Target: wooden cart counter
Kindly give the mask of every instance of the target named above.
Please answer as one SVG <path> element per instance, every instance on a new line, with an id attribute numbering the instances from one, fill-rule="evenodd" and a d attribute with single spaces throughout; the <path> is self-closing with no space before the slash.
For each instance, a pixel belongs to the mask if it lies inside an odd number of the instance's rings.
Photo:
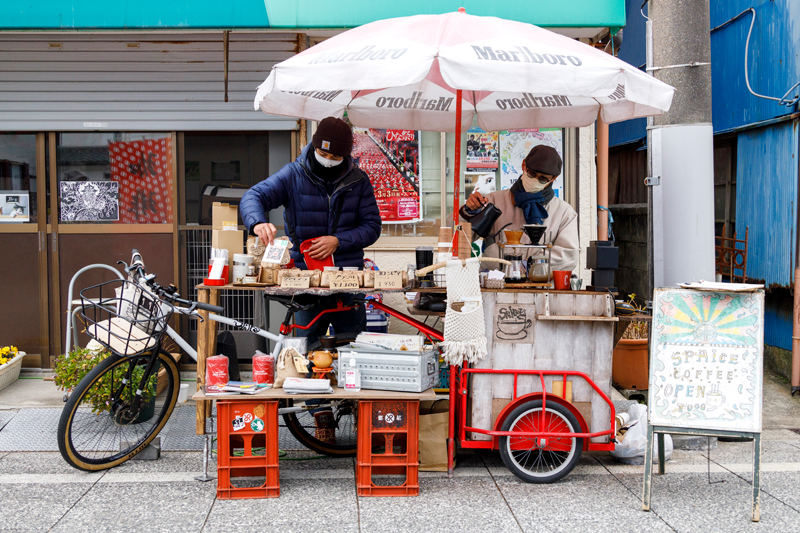
<path id="1" fill-rule="evenodd" d="M 207 396 L 202 390 L 198 391 L 191 398 L 195 400 L 250 400 L 254 399 L 261 400 L 286 399 L 302 400 L 313 399 L 346 399 L 379 401 L 384 400 L 408 400 L 431 401 L 436 399 L 435 390 L 431 388 L 420 393 L 362 389 L 358 392 L 348 391 L 337 386 L 333 386 L 334 392 L 329 394 L 314 393 L 310 394 L 289 394 L 282 388 L 271 388 L 251 395 L 235 393 L 220 395 Z"/>

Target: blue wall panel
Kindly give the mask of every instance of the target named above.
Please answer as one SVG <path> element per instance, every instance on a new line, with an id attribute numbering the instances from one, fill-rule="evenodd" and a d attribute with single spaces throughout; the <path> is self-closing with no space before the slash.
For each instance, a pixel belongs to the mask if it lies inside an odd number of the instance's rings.
<path id="1" fill-rule="evenodd" d="M 764 331 L 765 335 L 764 340 L 765 344 L 778 347 L 787 350 L 791 350 L 792 346 L 792 320 L 793 298 L 787 289 L 779 289 L 766 294 L 764 325 Z"/>
<path id="2" fill-rule="evenodd" d="M 752 6 L 756 12 L 756 19 L 749 45 L 749 75 L 751 88 L 759 94 L 781 98 L 789 88 L 800 80 L 800 0 L 712 0 L 710 8 L 711 28 L 716 27 Z M 711 34 L 712 68 L 713 124 L 715 133 L 770 119 L 796 111 L 772 101 L 753 96 L 747 89 L 744 74 L 744 57 L 748 31 L 753 15 L 749 13 Z"/>
<path id="3" fill-rule="evenodd" d="M 749 235 L 747 273 L 748 277 L 764 281 L 768 287 L 775 285 L 789 286 L 793 280 L 798 190 L 798 121 L 794 120 L 743 132 L 738 135 L 737 160 L 736 231 L 742 239 L 745 229 L 749 226 Z"/>
<path id="4" fill-rule="evenodd" d="M 646 61 L 645 20 L 641 12 L 641 0 L 625 0 L 626 25 L 623 30 L 623 42 L 617 57 L 636 67 L 643 67 Z M 640 140 L 646 137 L 646 119 L 636 119 L 617 123 L 609 125 L 609 146 L 614 146 Z M 647 5 L 644 10 L 647 15 Z"/>

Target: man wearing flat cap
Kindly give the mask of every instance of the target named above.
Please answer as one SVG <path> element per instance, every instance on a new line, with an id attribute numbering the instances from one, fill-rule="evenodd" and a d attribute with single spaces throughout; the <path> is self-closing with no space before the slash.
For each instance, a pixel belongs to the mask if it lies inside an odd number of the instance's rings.
<path id="1" fill-rule="evenodd" d="M 505 236 L 501 230 L 522 230 L 524 224 L 540 224 L 546 227 L 544 235 L 538 244 L 552 244 L 550 269 L 572 271 L 577 268 L 579 257 L 579 243 L 576 212 L 570 205 L 556 196 L 553 190 L 553 183 L 561 172 L 562 161 L 557 151 L 550 146 L 538 145 L 532 148 L 522 164 L 522 175 L 509 189 L 498 191 L 484 196 L 476 191 L 466 201 L 467 208 L 474 210 L 487 202 L 494 204 L 502 213 L 495 223 L 488 238 L 484 242 L 484 255 L 488 257 L 502 257 L 502 252 L 496 243 L 505 243 Z M 531 255 L 542 255 L 540 250 L 522 249 L 523 260 Z M 524 234 L 520 243 L 531 244 L 528 236 Z"/>
<path id="2" fill-rule="evenodd" d="M 312 259 L 323 260 L 333 256 L 335 266 L 364 268 L 364 248 L 374 243 L 379 237 L 382 223 L 373 188 L 367 175 L 355 165 L 352 159 L 353 135 L 350 126 L 340 118 L 328 117 L 320 122 L 310 142 L 295 161 L 284 166 L 280 171 L 254 186 L 244 195 L 240 204 L 242 219 L 250 234 L 259 236 L 263 243 L 272 243 L 277 233 L 276 227 L 268 221 L 267 212 L 280 207 L 285 207 L 283 216 L 285 229 L 293 244 L 291 254 L 297 268 L 307 269 L 299 245 L 308 240 L 314 241 L 307 253 Z M 357 311 L 329 313 L 310 330 L 299 330 L 299 334 L 306 334 L 312 344 L 331 322 L 338 333 L 366 330 L 365 310 L 362 305 Z M 345 295 L 335 298 L 321 299 L 321 305 L 315 310 L 295 313 L 295 322 L 305 326 L 321 309 L 335 307 L 337 299 L 350 306 L 350 300 Z"/>

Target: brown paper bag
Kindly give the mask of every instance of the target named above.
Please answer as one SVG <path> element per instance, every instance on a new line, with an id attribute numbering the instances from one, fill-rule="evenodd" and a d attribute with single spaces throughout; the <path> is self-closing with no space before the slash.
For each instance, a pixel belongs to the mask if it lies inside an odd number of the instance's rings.
<path id="1" fill-rule="evenodd" d="M 447 440 L 449 432 L 449 401 L 444 400 L 420 402 L 419 431 L 419 471 L 447 471 L 448 462 L 447 451 Z"/>
<path id="2" fill-rule="evenodd" d="M 279 355 L 276 367 L 276 372 L 273 388 L 281 388 L 286 378 L 291 377 L 305 378 L 305 374 L 299 373 L 296 368 L 293 359 L 295 357 L 305 358 L 292 347 L 288 347 L 283 349 Z"/>

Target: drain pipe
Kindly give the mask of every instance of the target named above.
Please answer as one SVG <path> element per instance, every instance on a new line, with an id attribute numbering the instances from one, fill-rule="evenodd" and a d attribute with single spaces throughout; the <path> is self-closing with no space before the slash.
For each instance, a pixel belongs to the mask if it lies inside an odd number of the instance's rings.
<path id="1" fill-rule="evenodd" d="M 795 231 L 796 237 L 794 283 L 793 310 L 792 351 L 791 396 L 793 396 L 800 391 L 800 201 L 796 201 L 795 205 L 798 212 Z M 800 185 L 798 188 L 798 200 L 800 200 Z M 800 161 L 798 165 L 800 172 Z"/>
<path id="2" fill-rule="evenodd" d="M 601 119 L 598 112 L 597 125 L 597 202 L 598 232 L 597 237 L 598 241 L 607 241 L 609 236 L 608 227 L 609 216 L 608 205 L 608 171 L 609 149 L 609 125 Z"/>

